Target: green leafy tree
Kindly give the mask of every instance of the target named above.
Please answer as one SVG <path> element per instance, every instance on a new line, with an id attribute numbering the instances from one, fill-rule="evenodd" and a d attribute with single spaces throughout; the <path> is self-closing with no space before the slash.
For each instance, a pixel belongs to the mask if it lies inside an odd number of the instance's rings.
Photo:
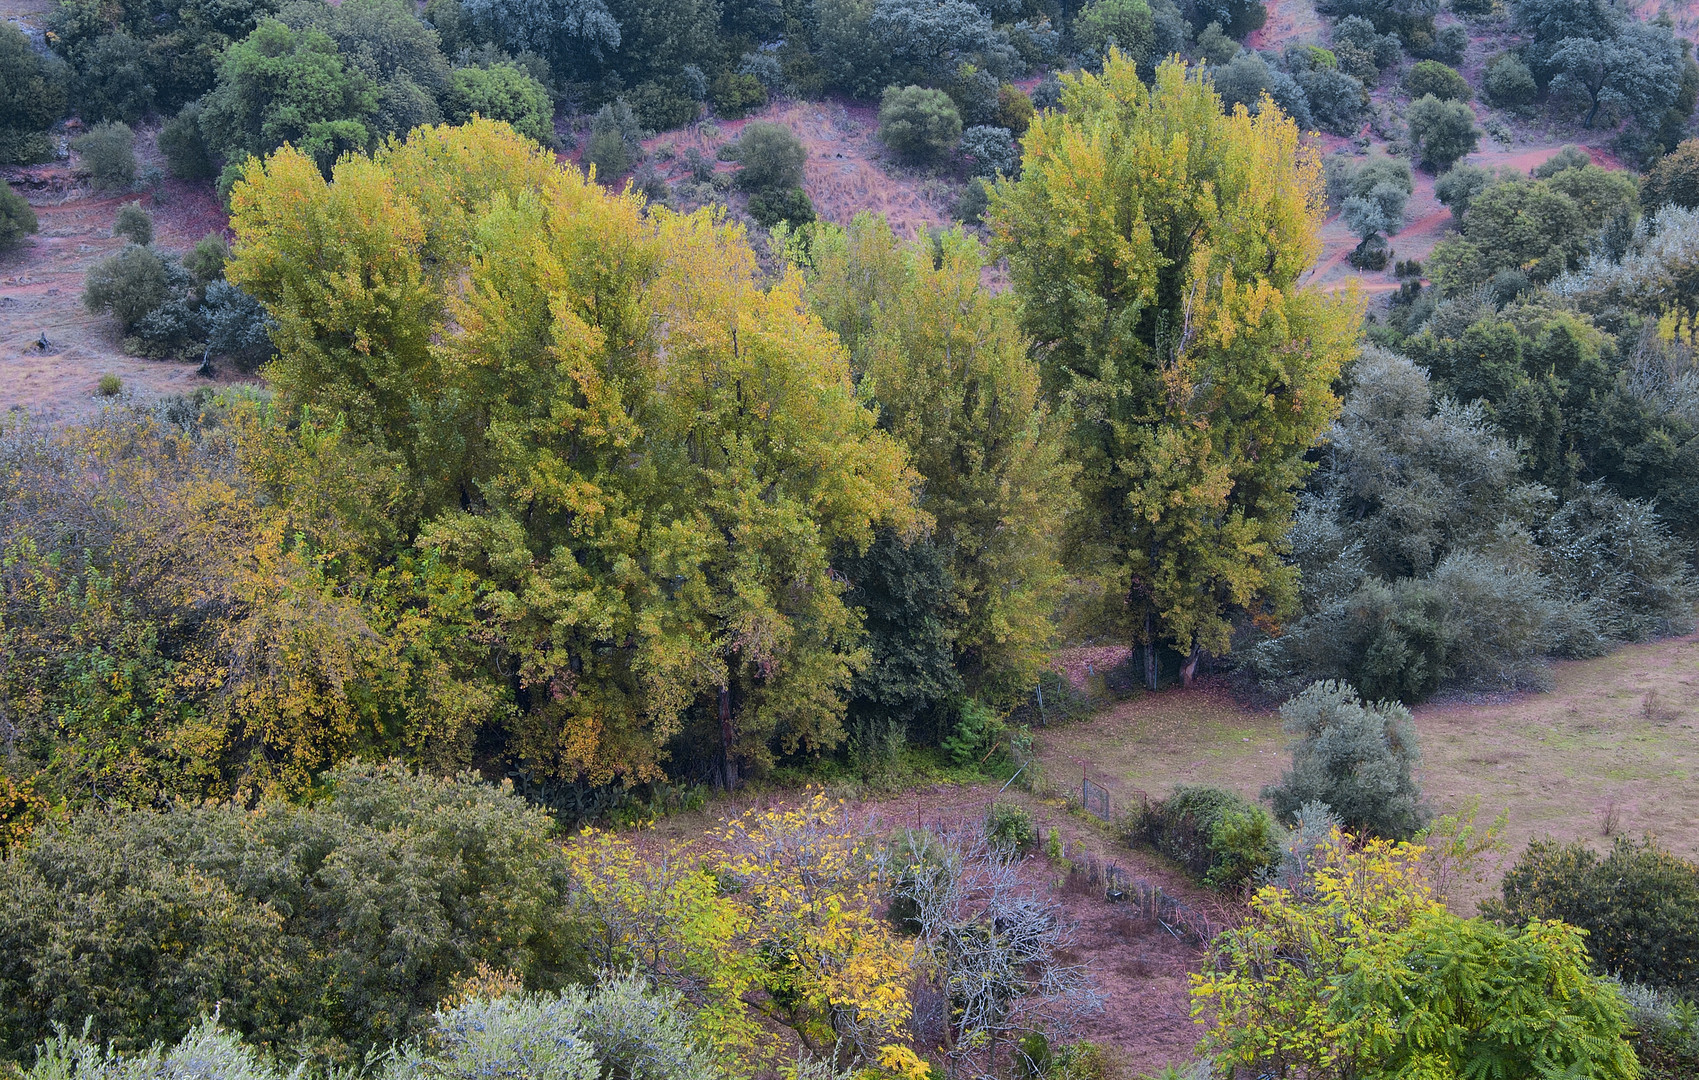
<path id="1" fill-rule="evenodd" d="M 912 85 L 902 88 L 888 87 L 882 96 L 879 113 L 879 139 L 903 160 L 918 163 L 930 163 L 953 151 L 961 134 L 962 124 L 956 106 L 944 92 Z"/>
<path id="2" fill-rule="evenodd" d="M 240 165 L 247 157 L 264 155 L 287 143 L 310 155 L 326 171 L 343 152 L 365 149 L 373 139 L 368 123 L 377 109 L 378 96 L 369 79 L 344 63 L 330 37 L 316 28 L 295 32 L 279 20 L 266 20 L 246 38 L 230 48 L 219 71 L 217 85 L 205 99 L 200 124 L 209 145 L 231 165 Z"/>
<path id="3" fill-rule="evenodd" d="M 1629 1045 L 1624 1006 L 1614 986 L 1589 973 L 1583 937 L 1572 925 L 1535 921 L 1513 931 L 1447 913 L 1420 876 L 1421 848 L 1379 840 L 1350 846 L 1337 830 L 1313 852 L 1300 879 L 1259 889 L 1244 924 L 1219 936 L 1192 991 L 1194 1015 L 1210 1023 L 1204 1045 L 1219 1064 L 1264 1074 L 1384 1080 L 1413 1076 L 1574 1076 L 1610 1080 L 1636 1080 L 1643 1074 Z"/>
<path id="4" fill-rule="evenodd" d="M 1437 172 L 1444 172 L 1476 149 L 1481 134 L 1474 124 L 1474 113 L 1465 102 L 1456 100 L 1443 101 L 1430 93 L 1412 102 L 1405 113 L 1412 142 L 1417 147 L 1422 163 Z"/>
<path id="5" fill-rule="evenodd" d="M 517 64 L 505 63 L 484 67 L 459 68 L 450 76 L 446 111 L 451 122 L 463 123 L 475 115 L 507 123 L 520 133 L 546 146 L 553 146 L 556 141 L 553 123 L 553 100 L 547 89 Z"/>
<path id="6" fill-rule="evenodd" d="M 39 54 L 21 30 L 9 21 L 0 25 L 0 164 L 26 164 L 47 159 L 52 153 L 44 133 L 63 116 L 66 106 L 63 65 Z"/>
<path id="7" fill-rule="evenodd" d="M 1549 88 L 1554 95 L 1578 101 L 1586 108 L 1583 125 L 1590 129 L 1603 111 L 1613 123 L 1627 117 L 1654 124 L 1657 116 L 1674 104 L 1682 86 L 1682 54 L 1668 33 L 1630 20 L 1608 39 L 1568 38 L 1559 41 L 1548 62 L 1554 73 Z"/>
<path id="8" fill-rule="evenodd" d="M 39 227 L 37 217 L 25 198 L 7 184 L 0 187 L 0 252 L 6 252 L 21 246 L 25 237 L 38 231 Z"/>
<path id="9" fill-rule="evenodd" d="M 1146 645 L 1147 681 L 1155 683 L 1155 645 L 1167 641 L 1186 656 L 1186 679 L 1203 653 L 1226 653 L 1235 616 L 1281 619 L 1296 605 L 1296 575 L 1280 557 L 1306 464 L 1303 458 L 1338 408 L 1330 387 L 1353 344 L 1358 318 L 1355 308 L 1297 285 L 1315 256 L 1322 198 L 1319 161 L 1299 146 L 1297 126 L 1280 114 L 1224 113 L 1210 84 L 1188 79 L 1184 64 L 1165 64 L 1147 90 L 1124 57 L 1113 53 L 1102 74 L 1063 82 L 1065 112 L 1041 117 L 1027 133 L 1021 179 L 997 184 L 991 216 L 998 254 L 1005 254 L 1026 329 L 1041 346 L 1046 384 L 1069 404 L 1073 417 L 1072 446 L 1084 507 L 1077 541 L 1104 574 L 1104 619 Z"/>
<path id="10" fill-rule="evenodd" d="M 437 30 L 419 17 L 414 6 L 402 0 L 353 0 L 335 5 L 291 4 L 284 12 L 285 21 L 297 32 L 316 28 L 331 37 L 346 67 L 363 75 L 377 93 L 376 109 L 368 122 L 376 137 L 405 134 L 416 126 L 440 122 L 450 85 L 450 67 Z"/>
<path id="11" fill-rule="evenodd" d="M 882 218 L 860 214 L 847 229 L 821 225 L 809 233 L 809 301 L 851 350 L 851 364 L 878 404 L 881 425 L 904 445 L 925 486 L 921 507 L 934 519 L 934 541 L 947 562 L 952 599 L 943 625 L 968 690 L 996 702 L 1006 701 L 1031 688 L 1048 656 L 1058 595 L 1064 590 L 1058 542 L 1073 507 L 1071 468 L 1064 459 L 1061 427 L 1040 395 L 1040 378 L 1010 304 L 990 295 L 979 280 L 986 258 L 978 243 L 955 229 L 915 246 L 901 245 Z"/>
<path id="12" fill-rule="evenodd" d="M 1666 204 L 1691 209 L 1699 206 L 1699 139 L 1688 139 L 1683 141 L 1676 149 L 1659 160 L 1646 176 L 1641 195 L 1642 205 L 1648 212 Z"/>
<path id="13" fill-rule="evenodd" d="M 84 304 L 92 313 L 113 313 L 124 331 L 129 332 L 145 317 L 165 303 L 171 297 L 173 281 L 165 260 L 150 248 L 130 244 L 117 254 L 91 268 L 86 276 Z"/>

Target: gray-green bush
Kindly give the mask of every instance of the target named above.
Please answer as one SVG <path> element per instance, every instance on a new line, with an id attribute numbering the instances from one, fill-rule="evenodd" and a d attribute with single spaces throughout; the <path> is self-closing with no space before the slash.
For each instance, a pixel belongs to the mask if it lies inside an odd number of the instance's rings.
<path id="1" fill-rule="evenodd" d="M 80 155 L 82 172 L 89 176 L 94 186 L 102 190 L 121 190 L 129 188 L 136 180 L 137 164 L 134 152 L 134 134 L 128 125 L 116 121 L 97 125 L 71 142 L 71 148 Z"/>
<path id="2" fill-rule="evenodd" d="M 888 87 L 881 98 L 878 137 L 899 158 L 912 163 L 928 163 L 938 160 L 955 149 L 962 132 L 962 122 L 956 106 L 943 91 L 911 85 L 906 87 Z"/>
<path id="3" fill-rule="evenodd" d="M 1409 712 L 1397 702 L 1366 703 L 1350 685 L 1331 680 L 1315 683 L 1283 704 L 1280 711 L 1285 731 L 1297 737 L 1291 746 L 1293 763 L 1280 782 L 1264 790 L 1279 819 L 1295 824 L 1300 810 L 1310 804 L 1325 804 L 1348 829 L 1393 839 L 1410 839 L 1428 818 L 1411 770 L 1421 760 Z"/>

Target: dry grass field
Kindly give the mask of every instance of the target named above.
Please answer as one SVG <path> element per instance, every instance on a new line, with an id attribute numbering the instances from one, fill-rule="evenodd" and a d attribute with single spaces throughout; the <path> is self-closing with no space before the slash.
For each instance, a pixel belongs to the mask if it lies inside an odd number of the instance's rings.
<path id="1" fill-rule="evenodd" d="M 1650 835 L 1687 858 L 1699 856 L 1699 649 L 1699 634 L 1620 649 L 1608 657 L 1555 665 L 1553 691 L 1496 698 L 1462 698 L 1420 706 L 1413 711 L 1424 759 L 1418 777 L 1435 811 L 1449 814 L 1479 797 L 1484 819 L 1508 808 L 1507 841 L 1514 854 L 1531 838 L 1545 836 L 1603 846 L 1613 834 Z M 1077 783 L 1083 769 L 1128 799 L 1142 791 L 1159 798 L 1179 784 L 1218 784 L 1254 799 L 1290 762 L 1277 713 L 1246 706 L 1222 684 L 1202 682 L 1192 689 L 1145 696 L 1112 706 L 1089 721 L 1043 732 L 1039 752 L 1053 781 Z"/>

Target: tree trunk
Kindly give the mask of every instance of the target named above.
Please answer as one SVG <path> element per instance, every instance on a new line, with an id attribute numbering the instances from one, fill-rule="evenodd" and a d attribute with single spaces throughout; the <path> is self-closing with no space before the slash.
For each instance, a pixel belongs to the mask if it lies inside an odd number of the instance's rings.
<path id="1" fill-rule="evenodd" d="M 723 770 L 722 774 L 723 786 L 728 793 L 734 791 L 738 782 L 738 768 L 736 755 L 734 749 L 734 738 L 731 715 L 731 691 L 728 683 L 720 688 L 718 701 L 723 755 Z"/>
<path id="2" fill-rule="evenodd" d="M 1147 689 L 1154 691 L 1158 689 L 1158 672 L 1156 646 L 1154 640 L 1154 621 L 1153 614 L 1147 612 L 1144 625 L 1144 653 L 1145 681 Z"/>
<path id="3" fill-rule="evenodd" d="M 1201 648 L 1194 646 L 1180 670 L 1182 685 L 1189 687 L 1193 682 L 1197 665 L 1201 657 Z"/>

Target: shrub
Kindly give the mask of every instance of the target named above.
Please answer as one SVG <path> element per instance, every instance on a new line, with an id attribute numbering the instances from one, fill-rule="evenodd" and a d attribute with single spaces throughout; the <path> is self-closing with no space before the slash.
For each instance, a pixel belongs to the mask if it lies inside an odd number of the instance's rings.
<path id="1" fill-rule="evenodd" d="M 1491 103 L 1502 108 L 1523 109 L 1532 103 L 1538 95 L 1539 89 L 1531 70 L 1517 55 L 1507 52 L 1495 57 L 1487 66 L 1483 83 L 1484 94 Z"/>
<path id="2" fill-rule="evenodd" d="M 121 190 L 129 187 L 135 182 L 137 166 L 134 150 L 134 134 L 127 125 L 117 122 L 101 123 L 72 141 L 71 146 L 81 157 L 81 171 L 90 177 L 96 188 L 103 190 Z"/>
<path id="3" fill-rule="evenodd" d="M 1005 803 L 993 803 L 988 809 L 985 821 L 986 834 L 990 843 L 999 850 L 1012 853 L 1029 851 L 1037 844 L 1038 835 L 1031 814 L 1023 807 Z"/>
<path id="4" fill-rule="evenodd" d="M 998 104 L 997 125 L 1010 130 L 1017 138 L 1025 133 L 1035 115 L 1035 110 L 1032 100 L 1024 91 L 1010 83 L 1003 83 L 998 89 Z"/>
<path id="5" fill-rule="evenodd" d="M 1410 839 L 1427 819 L 1411 769 L 1420 760 L 1409 712 L 1397 702 L 1365 703 L 1350 685 L 1334 681 L 1319 681 L 1289 700 L 1280 709 L 1284 731 L 1298 737 L 1290 747 L 1294 762 L 1279 783 L 1264 791 L 1280 820 L 1291 823 L 1305 804 L 1323 803 L 1350 829 L 1392 839 Z"/>
<path id="6" fill-rule="evenodd" d="M 165 158 L 168 171 L 174 176 L 186 179 L 205 179 L 217 176 L 218 168 L 200 128 L 201 106 L 197 103 L 189 103 L 163 126 L 158 137 L 158 147 Z"/>
<path id="7" fill-rule="evenodd" d="M 1641 205 L 1649 212 L 1667 204 L 1689 209 L 1699 207 L 1699 139 L 1687 139 L 1658 161 L 1648 173 L 1641 194 Z"/>
<path id="8" fill-rule="evenodd" d="M 647 81 L 637 85 L 628 95 L 632 109 L 643 126 L 652 131 L 667 131 L 683 127 L 696 119 L 702 109 L 699 102 L 677 87 L 654 81 Z"/>
<path id="9" fill-rule="evenodd" d="M 25 198 L 12 189 L 9 184 L 0 181 L 0 254 L 20 246 L 26 236 L 36 233 L 39 228 L 37 217 Z"/>
<path id="10" fill-rule="evenodd" d="M 1476 149 L 1480 133 L 1474 124 L 1474 115 L 1469 106 L 1459 101 L 1443 101 L 1432 95 L 1426 95 L 1411 103 L 1405 115 L 1412 141 L 1417 146 L 1423 163 L 1440 172 L 1447 170 L 1457 161 Z"/>
<path id="11" fill-rule="evenodd" d="M 32 843 L 0 864 L 0 1053 L 16 1057 L 57 1023 L 80 1025 L 85 1017 L 121 1050 L 176 1039 L 216 1006 L 222 1021 L 257 1044 L 303 1046 L 330 1060 L 351 1060 L 420 1031 L 441 999 L 480 962 L 514 971 L 527 986 L 548 990 L 573 974 L 574 939 L 564 901 L 566 871 L 550 818 L 503 789 L 467 777 L 445 780 L 412 775 L 400 767 L 351 764 L 324 775 L 325 797 L 310 804 L 200 805 L 163 812 L 89 813 L 37 832 Z M 87 948 L 59 948 L 68 935 Z"/>
<path id="12" fill-rule="evenodd" d="M 752 122 L 745 127 L 732 152 L 734 158 L 742 166 L 737 176 L 738 185 L 745 190 L 757 192 L 798 188 L 803 180 L 807 152 L 801 141 L 787 125 L 765 122 Z"/>
<path id="13" fill-rule="evenodd" d="M 98 379 L 97 390 L 98 394 L 103 397 L 115 397 L 122 391 L 122 380 L 115 374 L 108 373 L 103 375 Z"/>
<path id="14" fill-rule="evenodd" d="M 1562 147 L 1532 170 L 1532 176 L 1536 179 L 1550 179 L 1558 174 L 1571 169 L 1584 169 L 1593 164 L 1591 157 L 1586 150 L 1571 144 Z"/>
<path id="15" fill-rule="evenodd" d="M 1659 847 L 1650 840 L 1635 841 L 1620 836 L 1604 858 L 1578 844 L 1566 845 L 1551 841 L 1533 841 L 1502 881 L 1502 899 L 1483 902 L 1481 913 L 1505 925 L 1520 926 L 1534 919 L 1559 919 L 1587 932 L 1587 947 L 1597 971 L 1616 974 L 1626 979 L 1690 993 L 1699 990 L 1699 866 Z"/>
<path id="16" fill-rule="evenodd" d="M 586 153 L 586 162 L 595 166 L 600 180 L 607 183 L 628 171 L 640 148 L 640 142 L 645 133 L 635 113 L 623 99 L 617 99 L 600 109 L 592 120 L 590 141 Z"/>
<path id="17" fill-rule="evenodd" d="M 499 63 L 485 67 L 464 67 L 455 70 L 449 80 L 445 112 L 453 123 L 464 123 L 476 114 L 488 119 L 506 122 L 521 134 L 548 147 L 556 144 L 553 120 L 553 101 L 548 89 L 517 64 Z"/>
<path id="18" fill-rule="evenodd" d="M 231 256 L 228 245 L 219 233 L 210 233 L 197 242 L 194 248 L 183 257 L 183 265 L 189 272 L 196 286 L 203 289 L 211 283 L 223 279 L 225 265 Z"/>
<path id="19" fill-rule="evenodd" d="M 0 164 L 24 164 L 48 160 L 52 157 L 52 146 L 44 133 L 63 116 L 66 106 L 63 65 L 55 59 L 38 53 L 26 35 L 10 21 L 0 21 Z"/>
<path id="20" fill-rule="evenodd" d="M 1415 64 L 1405 79 L 1405 87 L 1413 99 L 1431 95 L 1443 101 L 1471 101 L 1473 93 L 1468 83 L 1461 74 L 1451 67 L 1434 60 L 1423 60 Z"/>
<path id="21" fill-rule="evenodd" d="M 1268 812 L 1233 793 L 1216 788 L 1185 786 L 1177 787 L 1168 799 L 1152 803 L 1142 813 L 1136 827 L 1138 836 L 1175 861 L 1204 883 L 1223 889 L 1234 888 L 1275 867 L 1281 862 L 1280 830 Z"/>
<path id="22" fill-rule="evenodd" d="M 961 118 L 954 104 L 943 91 L 912 86 L 887 88 L 881 98 L 878 138 L 900 158 L 913 163 L 928 163 L 947 155 L 955 148 L 962 131 Z"/>
<path id="23" fill-rule="evenodd" d="M 1112 44 L 1129 56 L 1141 61 L 1151 52 L 1154 41 L 1154 22 L 1151 8 L 1146 0 L 1093 0 L 1078 11 L 1073 28 L 1075 42 L 1080 48 L 1100 57 L 1105 56 Z"/>
<path id="24" fill-rule="evenodd" d="M 971 225 L 983 224 L 983 216 L 989 204 L 989 194 L 986 182 L 978 177 L 969 180 L 952 209 L 952 215 L 957 219 Z"/>
<path id="25" fill-rule="evenodd" d="M 134 244 L 144 246 L 151 244 L 153 237 L 153 224 L 150 216 L 137 201 L 124 204 L 117 213 L 111 235 L 127 239 Z"/>
<path id="26" fill-rule="evenodd" d="M 737 119 L 767 104 L 767 91 L 758 78 L 752 74 L 727 72 L 715 77 L 710 89 L 710 97 L 717 112 L 724 118 Z"/>
<path id="27" fill-rule="evenodd" d="M 116 317 L 125 332 L 129 332 L 146 316 L 171 299 L 173 280 L 165 261 L 152 249 L 132 244 L 117 254 L 93 266 L 85 277 L 84 304 L 94 314 L 110 313 Z"/>
<path id="28" fill-rule="evenodd" d="M 276 327 L 276 322 L 253 297 L 238 287 L 221 280 L 207 284 L 202 311 L 207 348 L 211 354 L 230 359 L 239 370 L 250 373 L 272 357 L 271 333 Z"/>
<path id="29" fill-rule="evenodd" d="M 1013 176 L 1019 163 L 1019 152 L 1012 134 L 1007 128 L 980 125 L 968 128 L 961 136 L 961 150 L 972 159 L 972 174 L 978 178 L 990 179 L 1000 175 Z"/>
<path id="30" fill-rule="evenodd" d="M 806 192 L 799 186 L 787 188 L 770 188 L 753 194 L 749 199 L 748 211 L 752 219 L 765 228 L 771 228 L 784 221 L 794 227 L 806 224 L 816 219 L 814 207 Z"/>
<path id="31" fill-rule="evenodd" d="M 1444 205 L 1449 206 L 1454 221 L 1462 221 L 1474 197 L 1486 189 L 1493 179 L 1489 171 L 1478 166 L 1460 165 L 1451 169 L 1437 179 L 1434 186 L 1436 198 Z"/>

